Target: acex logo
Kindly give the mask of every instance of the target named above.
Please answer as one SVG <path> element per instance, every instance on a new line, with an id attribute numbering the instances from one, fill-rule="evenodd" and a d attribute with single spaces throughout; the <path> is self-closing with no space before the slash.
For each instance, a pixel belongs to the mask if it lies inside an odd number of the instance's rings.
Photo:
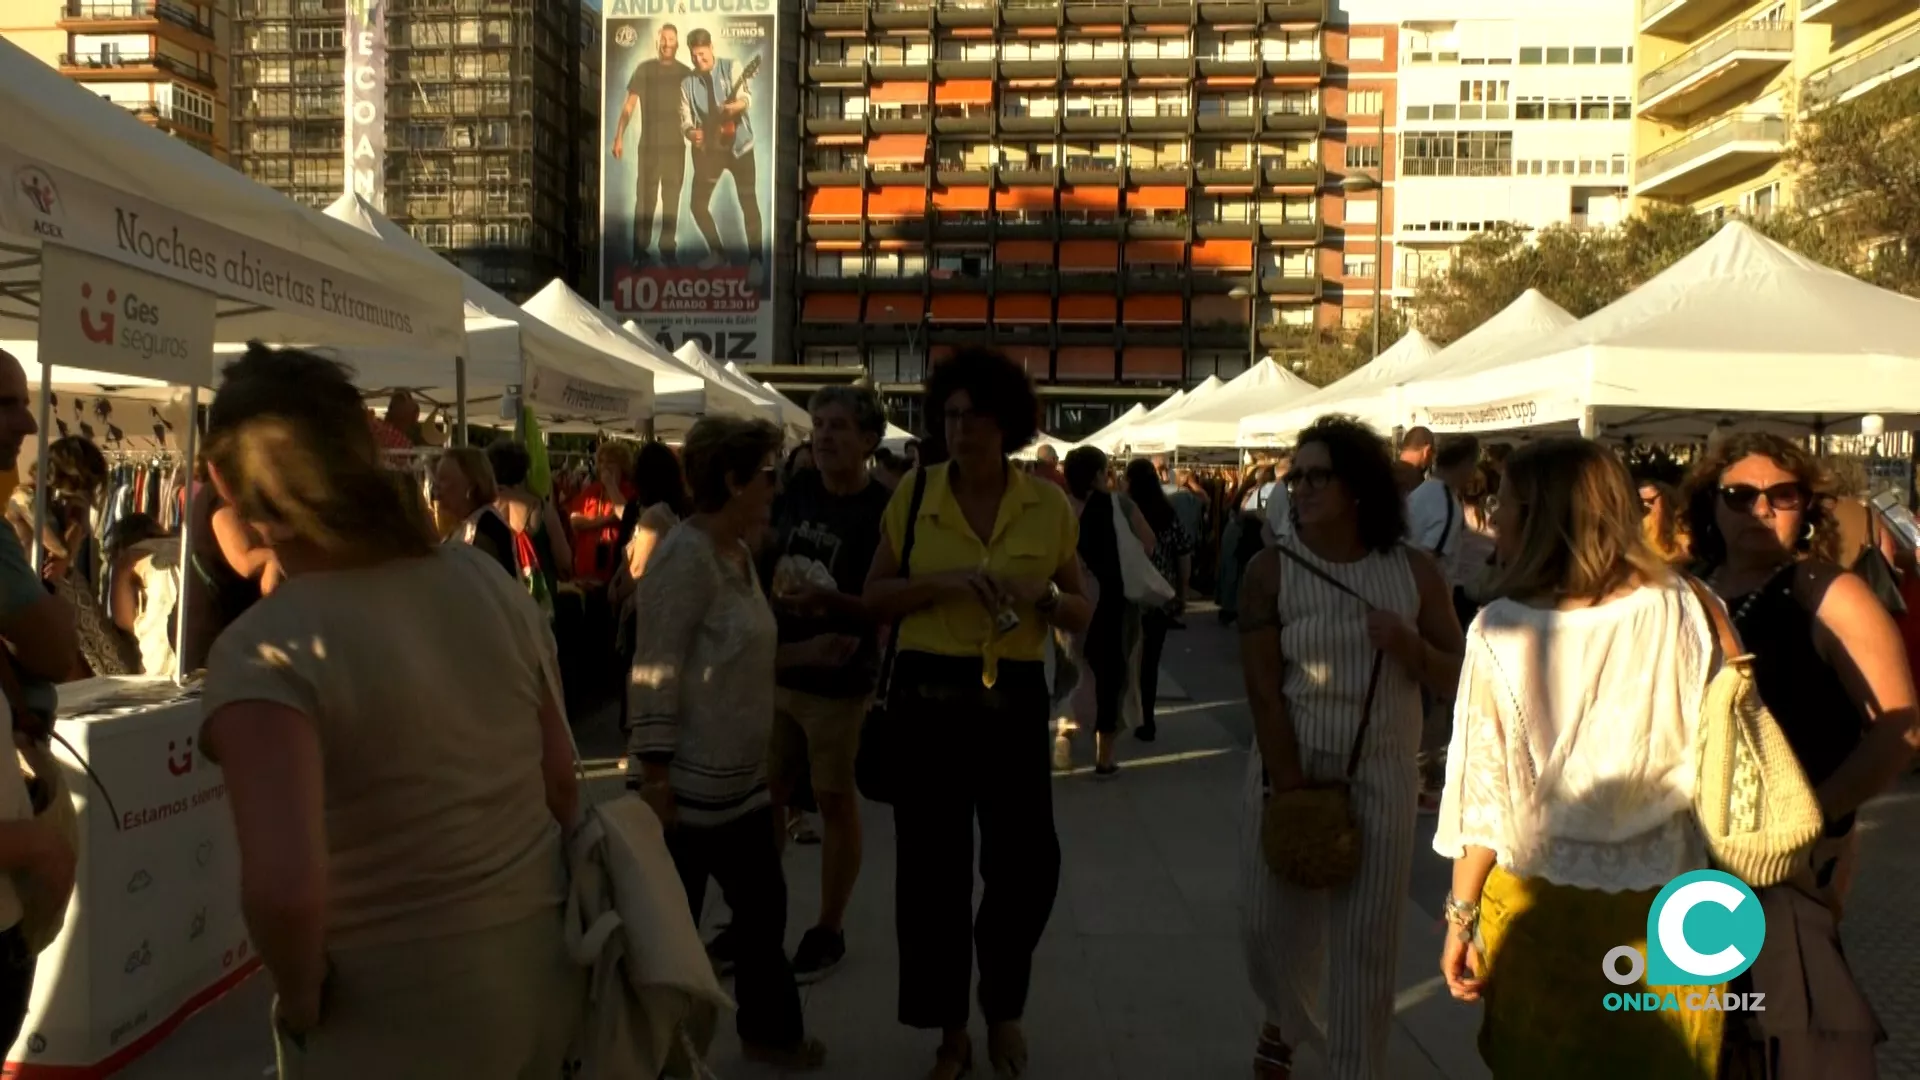
<path id="1" fill-rule="evenodd" d="M 107 307 L 97 326 L 89 307 L 81 306 L 79 313 L 80 323 L 83 334 L 89 341 L 100 344 L 109 344 L 114 340 L 115 324 L 115 316 L 112 309 L 118 298 L 113 290 L 109 288 L 106 298 Z M 91 284 L 82 284 L 81 293 L 83 300 L 90 300 L 92 296 Z"/>

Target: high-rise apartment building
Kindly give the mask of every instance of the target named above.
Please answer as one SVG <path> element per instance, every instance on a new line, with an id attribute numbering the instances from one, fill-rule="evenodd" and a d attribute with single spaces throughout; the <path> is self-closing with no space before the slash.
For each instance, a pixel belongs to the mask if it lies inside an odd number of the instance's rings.
<path id="1" fill-rule="evenodd" d="M 1381 138 L 1369 120 L 1348 137 L 1349 99 L 1374 71 L 1390 71 L 1393 42 L 1376 37 L 1354 52 L 1344 29 L 1328 26 L 1325 0 L 1090 0 L 814 0 L 802 17 L 801 160 L 793 365 L 765 372 L 792 389 L 864 374 L 886 392 L 897 421 L 919 423 L 913 391 L 929 360 L 963 344 L 989 343 L 1022 362 L 1044 388 L 1050 430 L 1084 434 L 1130 406 L 1214 374 L 1229 378 L 1283 343 L 1286 330 L 1338 325 L 1348 282 L 1370 291 L 1372 274 L 1341 258 L 1340 175 L 1379 169 Z M 1390 95 L 1376 86 L 1364 103 L 1378 113 Z M 1372 224 L 1346 242 L 1373 244 Z"/>
<path id="2" fill-rule="evenodd" d="M 1632 147 L 1634 12 L 1621 0 L 1564 0 L 1548 5 L 1499 0 L 1350 0 L 1344 5 L 1354 23 L 1385 24 L 1398 39 L 1398 162 L 1393 229 L 1398 261 L 1395 295 L 1410 298 L 1425 278 L 1445 270 L 1458 243 L 1501 222 L 1536 230 L 1550 225 L 1601 226 L 1616 224 L 1626 216 Z"/>
<path id="3" fill-rule="evenodd" d="M 1791 171 L 1783 162 L 1796 123 L 1830 103 L 1856 96 L 1892 79 L 1913 77 L 1920 68 L 1920 6 L 1909 0 L 1770 0 L 1757 4 L 1741 0 L 1638 0 L 1640 42 L 1634 194 L 1717 214 L 1731 212 L 1762 215 L 1791 198 Z"/>
<path id="4" fill-rule="evenodd" d="M 509 298 L 524 299 L 557 275 L 582 288 L 593 281 L 592 247 L 580 242 L 594 236 L 598 157 L 597 18 L 576 0 L 386 0 L 384 21 L 386 64 L 385 212 L 419 239 Z M 345 6 L 343 0 L 234 0 L 234 164 L 255 179 L 317 207 L 333 201 L 344 189 Z"/>
<path id="5" fill-rule="evenodd" d="M 123 106 L 152 125 L 223 161 L 228 145 L 227 76 L 229 29 L 227 0 L 10 0 L 0 7 L 0 33 L 92 92 Z"/>

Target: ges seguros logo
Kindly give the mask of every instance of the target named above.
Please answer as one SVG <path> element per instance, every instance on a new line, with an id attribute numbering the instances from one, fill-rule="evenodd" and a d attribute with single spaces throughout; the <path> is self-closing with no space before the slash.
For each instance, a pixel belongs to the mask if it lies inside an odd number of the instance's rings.
<path id="1" fill-rule="evenodd" d="M 1647 916 L 1646 953 L 1626 944 L 1610 950 L 1602 961 L 1602 973 L 1614 986 L 1631 987 L 1645 980 L 1644 986 L 1710 988 L 1686 993 L 1610 992 L 1602 1000 L 1607 1011 L 1675 1011 L 1764 1012 L 1764 993 L 1721 992 L 1720 986 L 1748 970 L 1757 958 L 1765 940 L 1765 919 L 1759 899 L 1743 881 L 1717 870 L 1698 870 L 1674 878 L 1656 895 Z"/>
<path id="2" fill-rule="evenodd" d="M 83 282 L 80 288 L 81 305 L 76 309 L 81 334 L 90 343 L 138 352 L 143 360 L 161 356 L 182 359 L 187 355 L 187 340 L 162 330 L 163 314 L 159 305 L 142 299 L 132 291 L 121 294 L 113 288 L 106 289 L 103 306 L 97 311 L 92 307 L 96 291 L 91 283 Z"/>

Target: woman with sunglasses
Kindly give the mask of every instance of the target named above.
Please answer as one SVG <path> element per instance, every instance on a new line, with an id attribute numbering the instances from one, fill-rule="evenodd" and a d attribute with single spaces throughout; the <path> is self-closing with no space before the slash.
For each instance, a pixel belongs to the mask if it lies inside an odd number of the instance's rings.
<path id="1" fill-rule="evenodd" d="M 775 673 L 778 666 L 824 666 L 833 662 L 810 643 L 780 647 L 775 616 L 760 585 L 749 543 L 768 528 L 779 483 L 780 431 L 767 421 L 708 416 L 693 425 L 681 450 L 695 513 L 658 545 L 636 590 L 636 640 L 629 695 L 631 720 L 627 786 L 651 806 L 666 829 L 667 844 L 698 922 L 709 877 L 718 884 L 733 918 L 728 931 L 735 965 L 736 1024 L 746 1058 L 790 1071 L 815 1070 L 825 1063 L 826 1049 L 805 1034 L 800 997 L 785 947 L 787 896 L 767 779 L 767 761 L 775 716 Z"/>
<path id="2" fill-rule="evenodd" d="M 1744 648 L 1753 655 L 1757 690 L 1788 740 L 1822 806 L 1828 829 L 1813 854 L 1810 881 L 1760 891 L 1769 915 L 1807 889 L 1838 918 L 1854 868 L 1856 809 L 1886 789 L 1910 762 L 1916 740 L 1914 687 L 1900 633 L 1864 581 L 1834 564 L 1836 533 L 1830 509 L 1830 479 L 1818 462 L 1801 446 L 1772 434 L 1748 433 L 1732 436 L 1709 452 L 1687 485 L 1691 548 L 1700 572 L 1726 603 Z M 1781 969 L 1769 961 L 1741 976 L 1761 991 L 1800 978 L 1798 963 Z M 1849 1049 L 1871 1061 L 1870 1017 L 1851 1049 L 1831 1042 L 1820 1052 L 1832 1060 Z M 1767 1045 L 1743 1025 L 1729 1024 L 1728 1040 L 1753 1052 Z M 1769 1013 L 1770 1037 L 1778 1041 L 1783 1018 Z M 1767 960 L 1789 955 L 1776 949 Z M 1814 936 L 1803 924 L 1800 938 Z"/>
<path id="3" fill-rule="evenodd" d="M 1639 480 L 1638 495 L 1641 507 L 1643 534 L 1655 552 L 1671 563 L 1680 564 L 1689 559 L 1685 509 L 1676 490 L 1670 484 L 1649 477 Z"/>
<path id="4" fill-rule="evenodd" d="M 1251 980 L 1266 1012 L 1254 1068 L 1260 1078 L 1287 1078 L 1295 1048 L 1323 1044 L 1329 1076 L 1370 1080 L 1387 1076 L 1387 1041 L 1393 1018 L 1398 937 L 1414 848 L 1423 690 L 1452 695 L 1461 669 L 1462 638 L 1448 584 L 1432 555 L 1406 545 L 1406 515 L 1387 442 L 1348 417 L 1327 417 L 1305 430 L 1285 478 L 1294 529 L 1249 562 L 1240 611 L 1242 666 L 1255 723 L 1256 750 L 1248 773 L 1243 851 L 1243 927 Z M 1349 780 L 1352 808 L 1360 833 L 1360 866 L 1352 881 L 1329 892 L 1298 888 L 1271 871 L 1262 855 L 1261 835 L 1267 797 L 1313 784 Z M 1349 774 L 1349 758 L 1358 747 L 1357 767 Z"/>

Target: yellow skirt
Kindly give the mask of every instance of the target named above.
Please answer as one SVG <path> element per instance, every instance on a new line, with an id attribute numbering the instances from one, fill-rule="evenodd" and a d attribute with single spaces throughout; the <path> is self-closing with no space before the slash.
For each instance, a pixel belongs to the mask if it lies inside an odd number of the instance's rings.
<path id="1" fill-rule="evenodd" d="M 1722 1013 L 1706 1011 L 1608 1011 L 1602 1003 L 1608 993 L 1672 994 L 1683 1007 L 1689 997 L 1724 987 L 1616 986 L 1602 975 L 1602 959 L 1611 949 L 1625 944 L 1645 952 L 1647 914 L 1658 890 L 1615 893 L 1569 887 L 1515 876 L 1496 866 L 1483 889 L 1480 925 L 1487 983 L 1478 1048 L 1495 1078 L 1710 1080 L 1716 1075 L 1723 1032 Z"/>

